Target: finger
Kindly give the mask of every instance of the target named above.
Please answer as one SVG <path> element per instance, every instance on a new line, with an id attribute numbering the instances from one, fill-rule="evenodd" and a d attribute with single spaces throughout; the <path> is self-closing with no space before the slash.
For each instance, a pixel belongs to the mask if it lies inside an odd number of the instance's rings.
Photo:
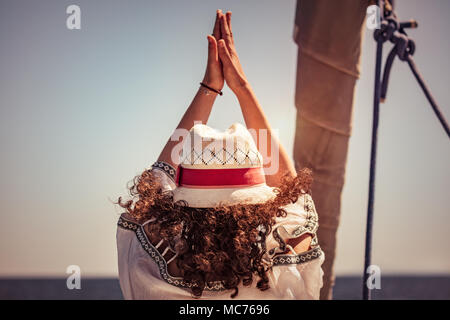
<path id="1" fill-rule="evenodd" d="M 208 44 L 208 64 L 214 62 L 218 61 L 218 57 L 217 42 L 215 38 L 213 36 L 209 35 L 207 36 Z"/>
<path id="2" fill-rule="evenodd" d="M 222 14 L 220 18 L 221 32 L 222 39 L 224 39 L 226 44 L 228 47 L 228 49 L 230 49 L 232 44 L 231 35 L 231 33 L 228 26 L 226 15 L 224 15 Z"/>
<path id="3" fill-rule="evenodd" d="M 222 13 L 222 12 L 219 8 L 216 12 L 216 17 L 214 26 L 212 35 L 217 39 L 219 39 L 221 38 L 220 27 L 220 16 Z"/>
<path id="4" fill-rule="evenodd" d="M 232 43 L 234 43 L 234 40 L 232 31 L 231 20 L 232 12 L 230 11 L 229 10 L 226 14 L 226 19 L 229 29 Z"/>
<path id="5" fill-rule="evenodd" d="M 232 64 L 232 60 L 224 39 L 220 39 L 218 42 L 218 54 L 221 61 L 224 66 L 227 66 Z"/>

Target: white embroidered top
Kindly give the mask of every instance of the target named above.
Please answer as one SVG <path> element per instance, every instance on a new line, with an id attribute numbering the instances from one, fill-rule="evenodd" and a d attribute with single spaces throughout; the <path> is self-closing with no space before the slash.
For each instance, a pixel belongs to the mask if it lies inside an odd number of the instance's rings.
<path id="1" fill-rule="evenodd" d="M 257 275 L 250 286 L 238 285 L 239 293 L 234 299 L 254 300 L 277 299 L 319 299 L 323 273 L 321 267 L 325 257 L 318 243 L 316 233 L 318 226 L 318 218 L 311 196 L 306 194 L 300 197 L 296 203 L 285 206 L 287 216 L 277 218 L 276 222 L 266 240 L 266 253 L 263 259 L 272 267 L 268 272 L 270 290 L 261 291 L 256 287 Z M 118 261 L 120 285 L 125 299 L 197 299 L 192 296 L 189 286 L 181 277 L 175 277 L 169 274 L 167 266 L 176 255 L 175 251 L 168 247 L 164 250 L 159 251 L 160 244 L 152 244 L 146 234 L 144 228 L 145 223 L 139 224 L 123 214 L 118 220 L 117 239 Z M 174 180 L 175 170 L 168 164 L 158 162 L 153 165 L 152 171 L 160 180 L 165 189 L 172 190 L 176 186 Z M 225 290 L 220 282 L 208 283 L 200 299 L 229 299 L 234 290 Z M 306 233 L 313 235 L 310 250 L 297 255 L 290 246 L 286 244 L 286 239 L 298 237 Z M 287 249 L 291 249 L 291 254 L 281 254 Z"/>

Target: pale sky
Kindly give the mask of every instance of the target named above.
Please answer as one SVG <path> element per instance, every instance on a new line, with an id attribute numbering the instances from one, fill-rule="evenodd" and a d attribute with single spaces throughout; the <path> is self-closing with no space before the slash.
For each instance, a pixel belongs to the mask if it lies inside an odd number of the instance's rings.
<path id="1" fill-rule="evenodd" d="M 271 1 L 252 0 L 242 1 L 111 1 L 49 1 L 0 0 L 0 129 L 1 133 L 0 200 L 2 222 L 0 226 L 0 276 L 65 276 L 67 265 L 80 265 L 82 274 L 90 276 L 117 276 L 115 233 L 119 209 L 111 203 L 125 193 L 127 182 L 153 163 L 193 97 L 203 76 L 207 51 L 206 35 L 211 32 L 216 8 L 233 11 L 233 32 L 243 68 L 274 128 L 280 130 L 281 140 L 291 155 L 295 124 L 294 94 L 297 54 L 297 47 L 292 38 L 295 9 L 295 0 Z M 448 200 L 450 195 L 450 147 L 448 139 L 406 64 L 397 60 L 393 66 L 387 102 L 381 106 L 375 206 L 373 263 L 380 266 L 382 273 L 450 273 L 450 216 Z M 361 77 L 358 81 L 338 243 L 336 274 L 361 274 L 363 265 L 365 224 L 367 205 L 375 48 L 371 30 L 366 30 L 363 46 Z M 408 33 L 416 40 L 417 48 L 414 58 L 447 118 L 450 119 L 450 70 L 448 37 L 450 5 L 448 0 L 418 1 L 397 0 L 399 18 L 419 20 L 419 28 Z M 236 98 L 229 89 L 224 89 L 224 96 L 218 97 L 208 125 L 224 130 L 235 121 L 243 121 Z M 81 30 L 67 30 L 66 25 L 66 6 L 77 3 L 81 9 Z"/>

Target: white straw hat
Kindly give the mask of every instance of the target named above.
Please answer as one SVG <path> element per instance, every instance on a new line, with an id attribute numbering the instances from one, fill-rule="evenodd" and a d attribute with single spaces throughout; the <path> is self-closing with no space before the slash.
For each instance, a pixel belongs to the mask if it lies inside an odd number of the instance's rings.
<path id="1" fill-rule="evenodd" d="M 262 158 L 249 131 L 242 124 L 236 123 L 223 132 L 218 131 L 205 125 L 198 124 L 193 127 L 184 141 L 181 157 L 181 162 L 178 167 L 176 180 L 177 186 L 173 191 L 174 201 L 186 201 L 189 207 L 204 208 L 213 207 L 224 205 L 264 203 L 276 196 L 272 188 L 266 185 Z"/>

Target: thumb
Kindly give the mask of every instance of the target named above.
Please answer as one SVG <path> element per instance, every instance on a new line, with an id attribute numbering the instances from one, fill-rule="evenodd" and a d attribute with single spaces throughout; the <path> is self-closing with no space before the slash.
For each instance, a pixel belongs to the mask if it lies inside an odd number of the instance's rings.
<path id="1" fill-rule="evenodd" d="M 218 60 L 217 43 L 217 42 L 214 36 L 210 35 L 207 36 L 208 44 L 208 64 Z"/>
<path id="2" fill-rule="evenodd" d="M 232 64 L 232 62 L 230 54 L 225 44 L 225 41 L 222 39 L 221 38 L 218 42 L 218 54 L 220 58 L 220 59 L 224 65 L 228 65 Z"/>

